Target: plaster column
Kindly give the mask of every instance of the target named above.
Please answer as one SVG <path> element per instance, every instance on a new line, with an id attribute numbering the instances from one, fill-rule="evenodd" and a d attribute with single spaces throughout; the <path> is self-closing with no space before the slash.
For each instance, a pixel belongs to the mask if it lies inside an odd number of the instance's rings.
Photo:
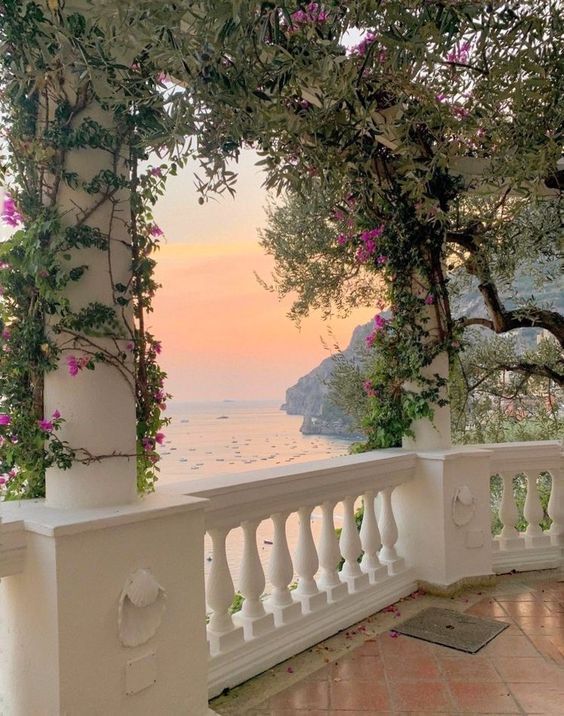
<path id="1" fill-rule="evenodd" d="M 417 579 L 441 592 L 448 592 L 460 583 L 488 581 L 492 578 L 492 552 L 490 500 L 490 451 L 471 447 L 455 448 L 447 450 L 432 450 L 418 453 L 415 479 L 396 488 L 393 494 L 393 509 L 398 527 L 398 550 L 415 570 Z"/>
<path id="2" fill-rule="evenodd" d="M 78 247 L 59 258 L 67 270 L 79 266 L 87 267 L 79 281 L 69 283 L 65 294 L 74 313 L 94 303 L 114 308 L 117 322 L 110 330 L 118 339 L 66 331 L 52 337 L 63 351 L 58 368 L 45 376 L 44 411 L 46 419 L 58 410 L 65 422 L 57 434 L 84 458 L 93 457 L 88 464 L 75 463 L 69 471 L 53 467 L 47 471 L 46 497 L 48 506 L 66 508 L 92 507 L 130 503 L 136 500 L 136 402 L 131 345 L 132 312 L 130 304 L 121 306 L 115 299 L 131 300 L 131 292 L 115 289 L 119 284 L 130 287 L 132 268 L 131 240 L 129 235 L 130 203 L 128 191 L 121 189 L 115 191 L 102 179 L 97 190 L 85 191 L 86 186 L 101 178 L 104 171 L 128 179 L 129 169 L 126 163 L 128 147 L 117 143 L 118 134 L 113 113 L 101 107 L 96 100 L 88 99 L 69 124 L 69 132 L 77 130 L 89 120 L 107 129 L 115 148 L 72 148 L 64 155 L 65 171 L 77 176 L 77 184 L 49 179 L 47 196 L 56 191 L 56 205 L 64 227 L 84 226 L 98 231 L 107 242 L 107 248 Z M 76 58 L 66 46 L 62 51 L 67 70 L 58 96 L 64 94 L 79 105 L 83 88 L 77 80 Z M 67 360 L 91 355 L 104 350 L 109 358 L 108 362 L 96 362 L 94 370 L 82 369 L 73 377 L 69 372 Z M 66 3 L 65 12 L 89 7 L 83 2 L 75 0 Z M 43 112 L 40 121 L 53 116 L 57 97 L 52 96 L 47 114 Z M 58 323 L 59 316 L 53 316 L 47 329 Z"/>
<path id="3" fill-rule="evenodd" d="M 402 442 L 404 448 L 412 450 L 416 449 L 423 450 L 446 449 L 452 447 L 451 430 L 451 418 L 449 404 L 441 407 L 435 404 L 433 420 L 423 419 L 415 421 L 412 425 L 414 437 L 405 437 Z M 424 377 L 432 379 L 436 374 L 447 381 L 445 387 L 440 389 L 440 397 L 448 400 L 449 358 L 447 353 L 443 352 L 436 356 L 429 366 L 424 367 L 421 372 Z M 422 306 L 425 330 L 429 332 L 429 340 L 436 339 L 439 335 L 439 305 L 435 304 Z M 413 293 L 423 301 L 430 293 L 425 286 L 424 279 L 413 279 Z M 405 387 L 418 392 L 420 387 L 409 384 Z"/>

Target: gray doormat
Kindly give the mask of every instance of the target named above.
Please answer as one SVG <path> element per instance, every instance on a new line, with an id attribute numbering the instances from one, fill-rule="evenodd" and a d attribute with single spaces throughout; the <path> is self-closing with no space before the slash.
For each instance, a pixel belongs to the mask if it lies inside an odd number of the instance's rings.
<path id="1" fill-rule="evenodd" d="M 431 607 L 424 610 L 414 617 L 395 627 L 396 632 L 469 653 L 476 653 L 510 625 L 507 623 L 473 616 L 450 609 Z"/>

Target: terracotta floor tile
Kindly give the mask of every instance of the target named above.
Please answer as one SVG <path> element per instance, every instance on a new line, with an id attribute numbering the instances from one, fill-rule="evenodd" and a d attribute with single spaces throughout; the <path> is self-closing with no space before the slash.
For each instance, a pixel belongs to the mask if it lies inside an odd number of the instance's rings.
<path id="1" fill-rule="evenodd" d="M 538 713 L 546 715 L 562 716 L 564 709 L 564 691 L 560 690 L 552 690 L 545 685 L 514 683 L 509 683 L 508 686 L 514 697 L 518 702 L 526 713 Z"/>
<path id="2" fill-rule="evenodd" d="M 564 636 L 564 614 L 553 614 L 549 616 L 539 617 L 521 617 L 515 618 L 516 622 L 525 634 L 551 635 Z"/>
<path id="3" fill-rule="evenodd" d="M 519 707 L 511 695 L 509 689 L 503 684 L 493 684 L 481 682 L 452 682 L 450 686 L 456 708 L 463 713 L 488 713 L 492 714 L 519 713 Z"/>
<path id="4" fill-rule="evenodd" d="M 341 681 L 339 682 L 332 682 L 330 686 L 330 700 L 331 708 L 335 710 L 353 710 L 372 713 L 379 711 L 386 711 L 390 710 L 390 701 L 387 687 L 384 682 L 362 682 L 362 688 L 359 688 L 359 682 L 351 681 Z"/>
<path id="5" fill-rule="evenodd" d="M 365 681 L 377 680 L 384 681 L 384 669 L 381 657 L 373 655 L 362 655 L 358 656 L 354 653 L 342 658 L 332 664 L 330 671 L 330 679 Z"/>
<path id="6" fill-rule="evenodd" d="M 534 647 L 539 651 L 541 655 L 558 663 L 562 663 L 564 666 L 564 656 L 560 651 L 558 639 L 548 636 L 531 635 L 530 639 Z"/>
<path id="7" fill-rule="evenodd" d="M 384 659 L 409 656 L 411 657 L 428 655 L 432 653 L 429 644 L 421 640 L 410 637 L 404 635 L 400 635 L 396 638 L 391 638 L 387 632 L 379 637 L 380 653 Z"/>
<path id="8" fill-rule="evenodd" d="M 331 672 L 331 665 L 328 664 L 320 669 L 312 673 L 305 677 L 305 681 L 325 681 L 329 679 Z"/>
<path id="9" fill-rule="evenodd" d="M 290 687 L 270 698 L 268 702 L 268 707 L 272 709 L 326 709 L 329 704 L 329 683 L 320 681 L 302 681 Z"/>
<path id="10" fill-rule="evenodd" d="M 395 658 L 388 657 L 385 662 L 386 676 L 390 682 L 407 681 L 428 681 L 439 680 L 442 678 L 437 661 L 434 657 L 423 656 L 425 657 L 418 656 L 412 657 Z"/>
<path id="11" fill-rule="evenodd" d="M 501 601 L 497 603 L 511 616 L 515 618 L 520 617 L 541 617 L 550 615 L 551 613 L 544 602 L 540 601 L 532 601 L 510 602 Z"/>
<path id="12" fill-rule="evenodd" d="M 443 681 L 427 681 L 418 683 L 412 682 L 397 682 L 391 686 L 390 690 L 395 712 L 400 711 L 414 711 L 438 713 L 453 711 L 454 707 L 447 687 Z"/>
<path id="13" fill-rule="evenodd" d="M 364 642 L 360 646 L 355 649 L 355 653 L 365 655 L 380 655 L 380 651 L 379 640 L 375 639 L 371 639 Z"/>
<path id="14" fill-rule="evenodd" d="M 521 590 L 517 590 L 502 592 L 496 591 L 493 597 L 496 601 L 515 602 L 519 602 L 536 601 L 539 597 L 539 593 L 532 589 L 525 589 Z"/>
<path id="15" fill-rule="evenodd" d="M 485 599 L 478 602 L 465 610 L 465 613 L 477 616 L 496 617 L 506 617 L 507 613 L 502 606 L 492 599 Z"/>
<path id="16" fill-rule="evenodd" d="M 454 681 L 461 682 L 465 680 L 472 682 L 499 682 L 501 678 L 491 662 L 485 657 L 474 655 L 466 655 L 466 657 L 461 659 L 439 659 L 440 667 L 442 672 L 449 681 Z"/>
<path id="17" fill-rule="evenodd" d="M 528 638 L 524 635 L 502 633 L 483 648 L 479 653 L 484 656 L 536 657 L 538 653 Z"/>
<path id="18" fill-rule="evenodd" d="M 564 601 L 544 601 L 543 603 L 548 609 L 552 613 L 559 614 L 564 613 Z"/>
<path id="19" fill-rule="evenodd" d="M 550 684 L 557 689 L 559 682 L 564 675 L 564 670 L 553 664 L 549 663 L 539 656 L 535 658 L 526 658 L 498 657 L 492 658 L 492 663 L 505 681 L 515 683 L 535 683 Z"/>
<path id="20" fill-rule="evenodd" d="M 306 709 L 273 709 L 262 713 L 269 715 L 270 716 L 289 716 L 293 715 L 300 716 L 306 716 L 306 714 L 309 716 L 327 716 L 328 712 L 326 709 L 321 710 L 315 709 L 316 710 Z"/>

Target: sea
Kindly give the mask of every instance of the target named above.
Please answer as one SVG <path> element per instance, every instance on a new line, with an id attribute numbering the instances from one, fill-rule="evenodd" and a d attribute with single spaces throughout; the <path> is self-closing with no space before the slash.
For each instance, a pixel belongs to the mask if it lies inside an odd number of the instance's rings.
<path id="1" fill-rule="evenodd" d="M 159 485 L 220 475 L 233 475 L 234 480 L 238 473 L 341 456 L 348 454 L 351 441 L 332 437 L 303 435 L 300 431 L 302 416 L 289 416 L 282 410 L 280 401 L 226 401 L 217 402 L 188 402 L 170 401 L 167 413 L 171 420 L 161 452 Z M 265 591 L 269 592 L 268 568 L 273 539 L 273 526 L 269 518 L 263 521 L 257 531 L 257 545 L 265 573 Z M 227 539 L 227 557 L 234 584 L 237 589 L 243 544 L 242 530 L 238 528 L 231 531 Z M 294 554 L 298 536 L 298 519 L 295 513 L 288 518 L 287 534 L 290 553 Z M 318 540 L 321 523 L 321 513 L 319 507 L 312 513 L 312 528 L 314 539 Z M 210 540 L 206 535 L 205 546 L 205 573 L 209 573 L 213 557 Z M 338 508 L 335 514 L 336 525 L 340 523 L 341 515 Z"/>

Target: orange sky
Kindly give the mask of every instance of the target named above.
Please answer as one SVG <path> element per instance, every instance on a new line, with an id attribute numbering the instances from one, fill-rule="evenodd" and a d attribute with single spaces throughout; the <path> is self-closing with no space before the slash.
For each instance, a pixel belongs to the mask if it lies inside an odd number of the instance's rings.
<path id="1" fill-rule="evenodd" d="M 189 169 L 169 182 L 166 195 L 160 202 L 155 212 L 157 222 L 165 232 L 167 239 L 157 257 L 157 278 L 163 285 L 155 299 L 155 313 L 149 317 L 150 328 L 163 343 L 161 362 L 169 377 L 167 387 L 177 400 L 276 399 L 282 401 L 286 389 L 328 355 L 322 343 L 322 337 L 332 344 L 336 338 L 344 348 L 355 325 L 369 319 L 374 311 L 367 309 L 346 320 L 333 320 L 330 326 L 315 315 L 305 321 L 300 330 L 285 316 L 291 301 L 281 303 L 258 284 L 253 271 L 268 279 L 272 263 L 257 244 L 257 228 L 264 224 L 263 207 L 267 200 L 251 154 L 242 161 L 236 200 L 226 197 L 199 207 Z M 329 337 L 329 326 L 335 338 Z"/>

